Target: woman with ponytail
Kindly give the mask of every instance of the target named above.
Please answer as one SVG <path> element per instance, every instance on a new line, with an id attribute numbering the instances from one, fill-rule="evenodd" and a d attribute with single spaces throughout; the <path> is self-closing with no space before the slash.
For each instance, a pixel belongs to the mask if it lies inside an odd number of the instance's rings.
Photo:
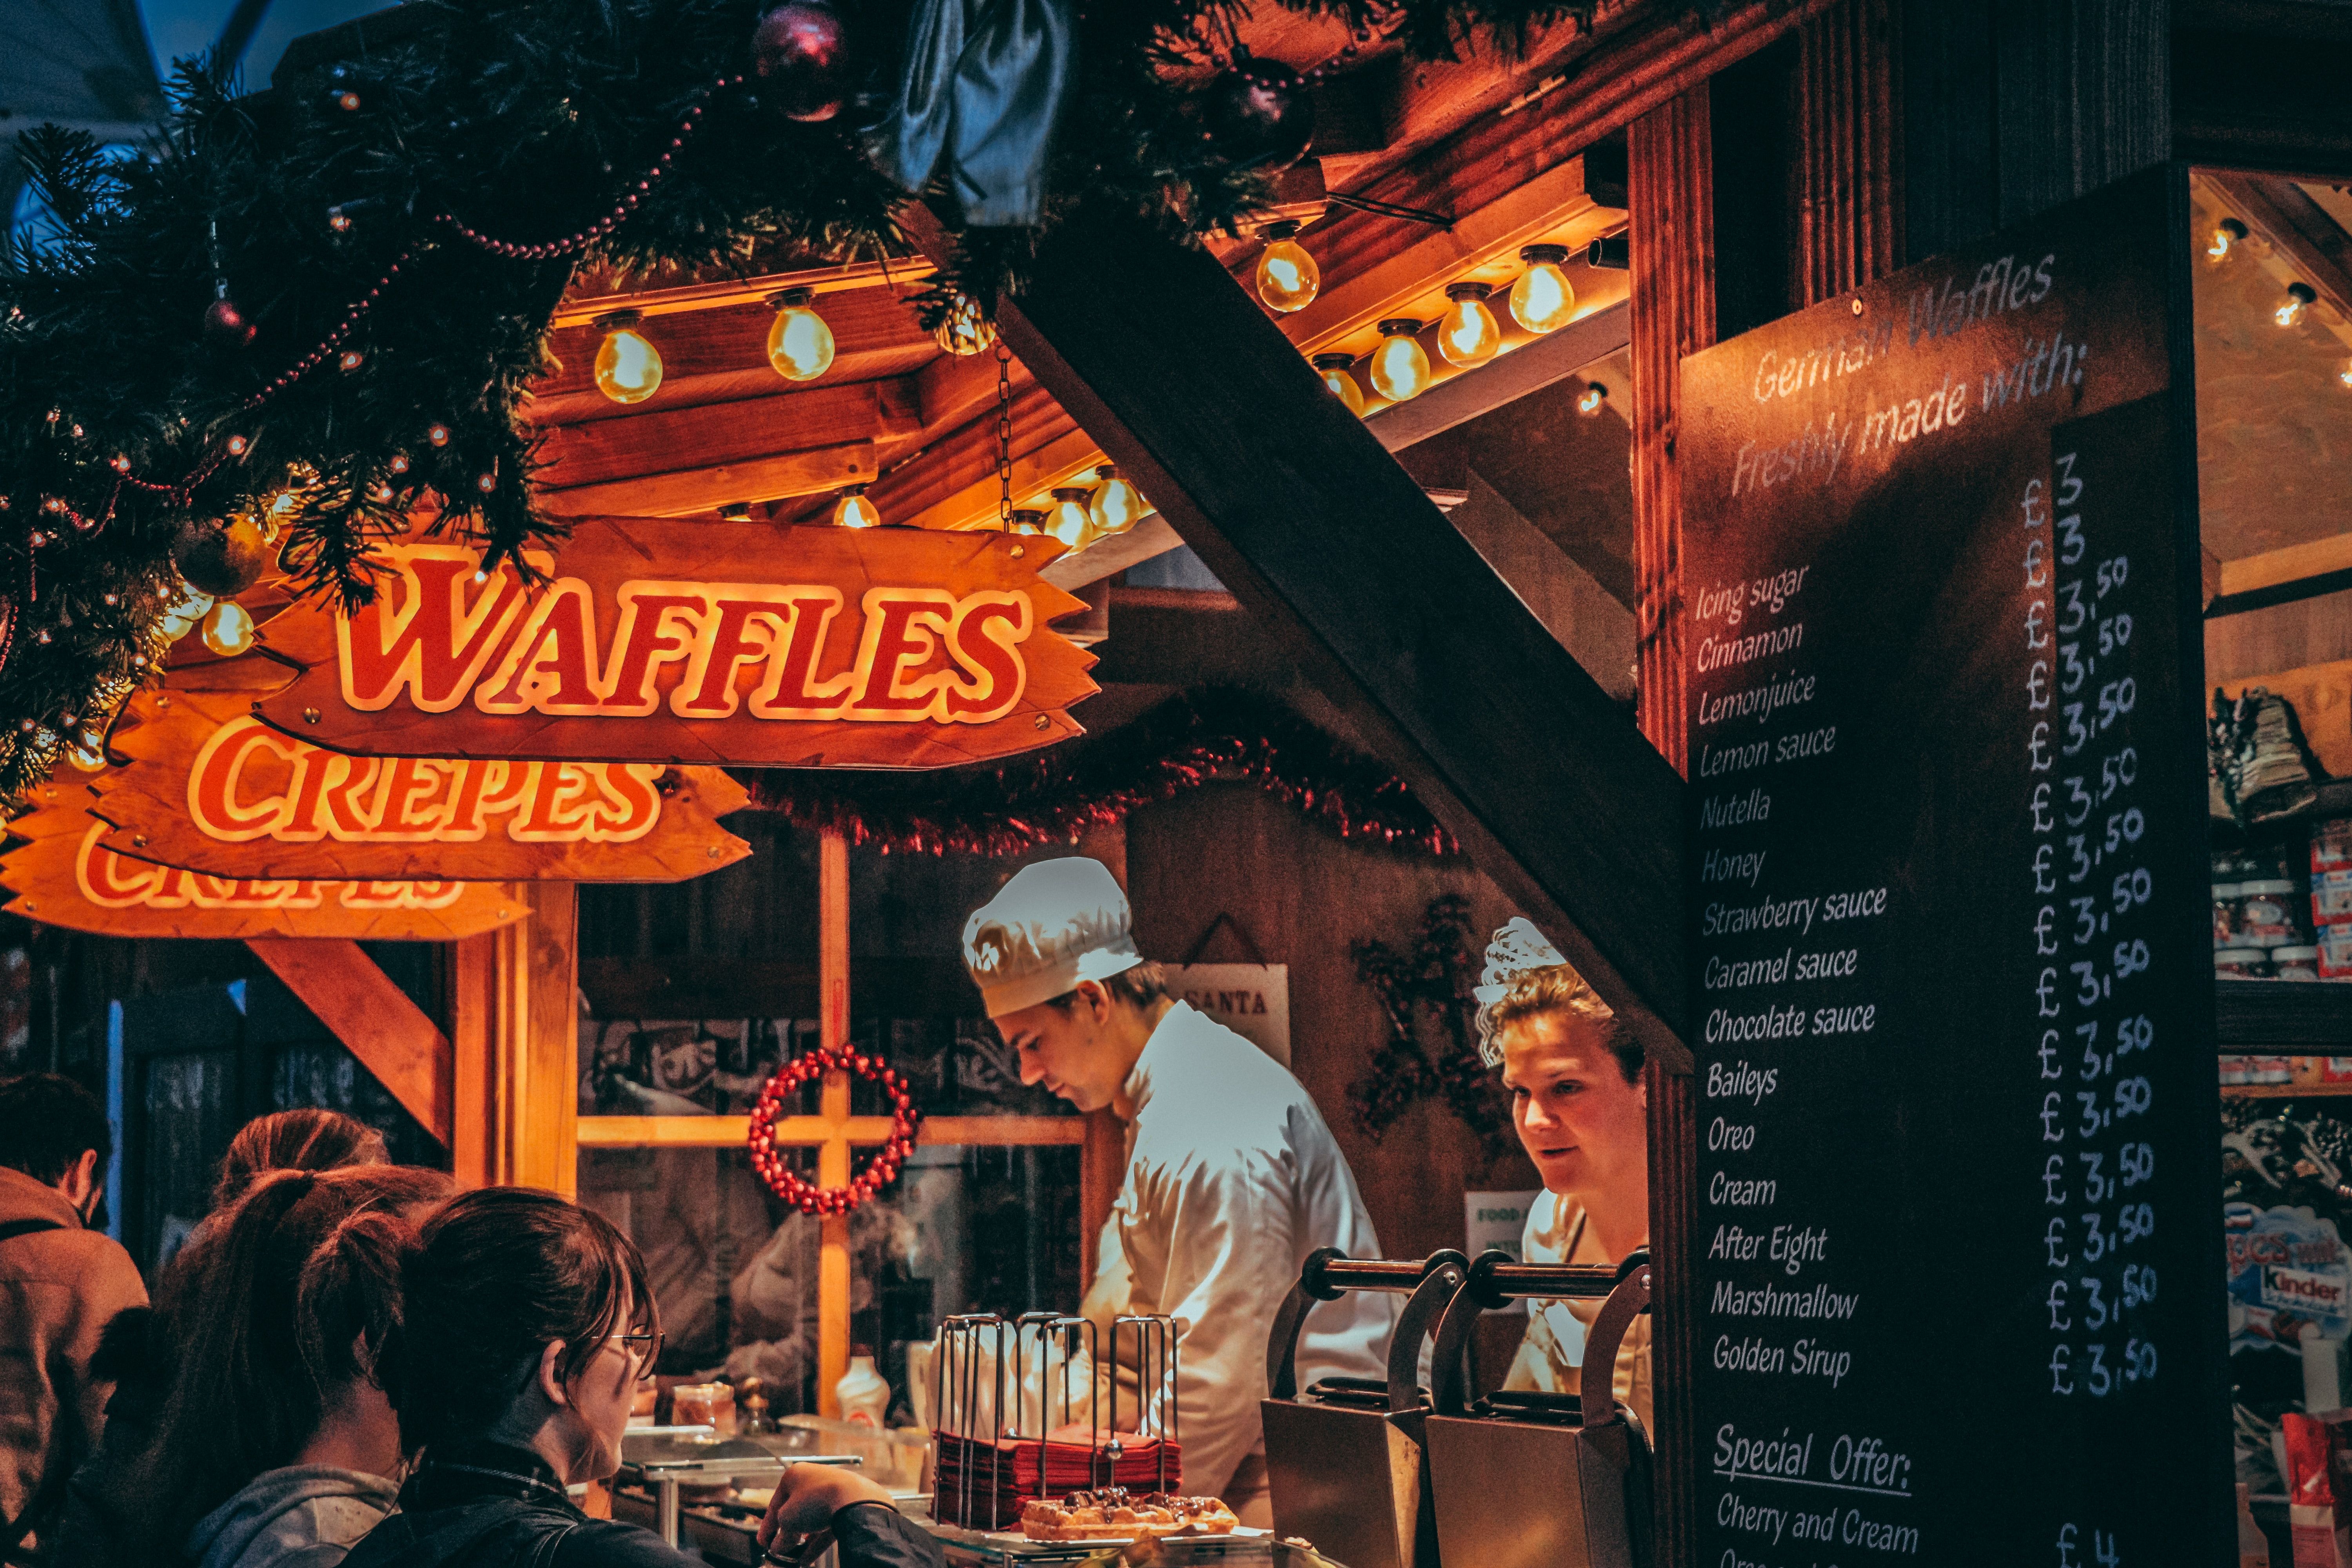
<path id="1" fill-rule="evenodd" d="M 393 1506 L 404 1461 L 398 1426 L 375 1370 L 384 1345 L 399 1324 L 402 1261 L 416 1244 L 414 1222 L 451 1191 L 445 1174 L 410 1167 L 368 1166 L 320 1173 L 289 1172 L 265 1176 L 243 1197 L 221 1230 L 200 1287 L 184 1306 L 186 1336 L 152 1447 L 135 1468 L 145 1510 L 144 1561 L 183 1559 L 202 1568 L 331 1568 Z"/>
<path id="2" fill-rule="evenodd" d="M 701 1563 L 637 1525 L 588 1519 L 571 1500 L 566 1488 L 614 1475 L 636 1384 L 650 1374 L 663 1339 L 641 1257 L 633 1244 L 600 1215 L 545 1191 L 495 1187 L 460 1194 L 425 1221 L 403 1272 L 403 1312 L 376 1364 L 398 1414 L 402 1446 L 423 1456 L 400 1495 L 400 1508 L 354 1549 L 341 1568 L 701 1568 Z M 940 1568 L 938 1545 L 898 1514 L 885 1488 L 851 1472 L 796 1465 L 784 1474 L 772 1513 L 805 1530 L 831 1526 L 845 1568 Z"/>

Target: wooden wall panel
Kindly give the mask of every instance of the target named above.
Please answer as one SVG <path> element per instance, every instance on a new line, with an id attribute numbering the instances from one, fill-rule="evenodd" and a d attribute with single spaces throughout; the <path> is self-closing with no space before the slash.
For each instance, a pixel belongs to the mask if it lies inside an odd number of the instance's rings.
<path id="1" fill-rule="evenodd" d="M 1716 327 L 1711 114 L 1708 92 L 1703 86 L 1669 101 L 1628 128 L 1632 235 L 1635 559 L 1639 587 L 1637 652 L 1640 672 L 1637 714 L 1643 731 L 1678 773 L 1687 771 L 1682 675 L 1684 610 L 1679 575 L 1680 493 L 1674 461 L 1680 360 L 1714 343 Z"/>
<path id="2" fill-rule="evenodd" d="M 1313 1098 L 1351 1166 L 1386 1254 L 1412 1258 L 1465 1243 L 1464 1190 L 1535 1190 L 1541 1183 L 1511 1136 L 1503 1157 L 1491 1162 L 1470 1130 L 1442 1103 L 1421 1101 L 1377 1142 L 1357 1129 L 1347 1095 L 1385 1037 L 1387 1022 L 1373 991 L 1357 979 L 1349 945 L 1367 938 L 1410 949 L 1429 900 L 1452 892 L 1469 898 L 1474 947 L 1517 910 L 1506 894 L 1463 858 L 1442 860 L 1342 840 L 1252 786 L 1217 785 L 1134 812 L 1128 822 L 1128 867 L 1139 946 L 1148 957 L 1171 961 L 1188 952 L 1220 913 L 1230 914 L 1270 961 L 1288 965 L 1293 1070 Z M 1221 931 L 1202 957 L 1213 963 L 1247 957 L 1235 938 Z"/>
<path id="3" fill-rule="evenodd" d="M 1842 0 L 1799 27 L 1800 60 L 1797 81 L 1798 155 L 1795 170 L 1797 307 L 1810 305 L 1890 272 L 1899 263 L 1902 144 L 1896 110 L 1900 97 L 1899 17 L 1891 0 Z"/>

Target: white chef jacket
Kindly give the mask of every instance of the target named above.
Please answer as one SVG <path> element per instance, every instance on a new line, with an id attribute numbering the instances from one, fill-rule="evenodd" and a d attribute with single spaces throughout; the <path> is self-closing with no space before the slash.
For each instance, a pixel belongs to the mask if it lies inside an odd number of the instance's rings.
<path id="1" fill-rule="evenodd" d="M 1314 1103 L 1294 1076 L 1246 1039 L 1180 1001 L 1151 1034 L 1123 1091 L 1135 1109 L 1125 1181 L 1111 1212 L 1119 1254 L 1105 1265 L 1128 1270 L 1128 1310 L 1179 1319 L 1177 1403 L 1185 1490 L 1199 1496 L 1222 1492 L 1244 1459 L 1263 1447 L 1260 1403 L 1267 1394 L 1267 1342 L 1277 1310 L 1309 1252 L 1334 1246 L 1354 1258 L 1380 1258 L 1380 1245 L 1349 1167 Z M 1398 1299 L 1385 1292 L 1357 1292 L 1314 1307 L 1296 1354 L 1299 1385 L 1330 1374 L 1382 1378 Z"/>

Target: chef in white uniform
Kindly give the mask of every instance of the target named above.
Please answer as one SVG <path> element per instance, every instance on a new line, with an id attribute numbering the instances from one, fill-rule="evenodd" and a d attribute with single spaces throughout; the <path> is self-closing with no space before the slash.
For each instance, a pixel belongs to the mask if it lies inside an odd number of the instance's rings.
<path id="1" fill-rule="evenodd" d="M 965 924 L 963 957 L 994 1025 L 1019 1058 L 1024 1083 L 1041 1083 L 1085 1112 L 1108 1107 L 1128 1128 L 1129 1159 L 1106 1238 L 1103 1279 L 1088 1293 L 1090 1310 L 1124 1286 L 1124 1310 L 1178 1320 L 1178 1428 L 1186 1492 L 1223 1497 L 1245 1524 L 1270 1525 L 1259 1403 L 1267 1395 L 1266 1345 L 1276 1312 L 1309 1253 L 1328 1246 L 1357 1258 L 1381 1257 L 1380 1245 L 1348 1163 L 1300 1082 L 1248 1040 L 1166 994 L 1160 971 L 1138 953 L 1126 897 L 1107 868 L 1088 858 L 1065 858 L 1026 867 Z M 1300 1385 L 1328 1375 L 1381 1378 L 1397 1303 L 1385 1293 L 1356 1292 L 1315 1308 L 1297 1351 Z"/>

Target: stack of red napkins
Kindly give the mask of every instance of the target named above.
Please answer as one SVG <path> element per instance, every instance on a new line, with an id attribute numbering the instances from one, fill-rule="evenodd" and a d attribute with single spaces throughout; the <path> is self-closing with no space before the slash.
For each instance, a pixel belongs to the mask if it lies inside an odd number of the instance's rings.
<path id="1" fill-rule="evenodd" d="M 1173 1492 L 1181 1489 L 1181 1445 L 1172 1441 L 1073 1425 L 1052 1430 L 1045 1438 L 1003 1438 L 992 1442 L 936 1431 L 933 1517 L 941 1522 L 978 1530 L 1017 1530 L 1023 1505 L 1029 1500 L 1114 1485 L 1138 1492 Z"/>

